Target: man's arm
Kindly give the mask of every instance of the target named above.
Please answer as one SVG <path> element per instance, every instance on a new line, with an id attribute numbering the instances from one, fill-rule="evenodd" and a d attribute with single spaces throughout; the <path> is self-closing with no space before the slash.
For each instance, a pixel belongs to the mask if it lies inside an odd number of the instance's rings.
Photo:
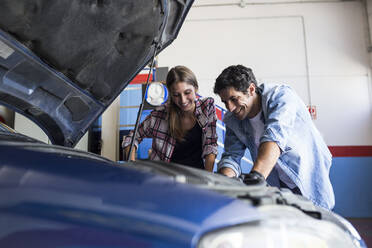
<path id="1" fill-rule="evenodd" d="M 261 145 L 259 146 L 258 155 L 253 167 L 251 171 L 256 171 L 262 174 L 266 179 L 274 167 L 282 151 L 286 151 L 289 149 L 288 144 L 288 139 L 292 129 L 294 128 L 297 112 L 301 107 L 298 100 L 298 97 L 290 87 L 284 85 L 276 87 L 278 88 L 267 96 L 270 98 L 267 102 L 267 114 L 265 124 L 265 129 L 260 140 Z"/>
<path id="2" fill-rule="evenodd" d="M 255 161 L 253 166 L 252 171 L 256 171 L 262 174 L 265 178 L 266 179 L 274 167 L 280 155 L 280 149 L 278 145 L 274 142 L 270 141 L 266 142 L 264 142 L 260 144 L 256 161 Z"/>
<path id="3" fill-rule="evenodd" d="M 237 176 L 234 170 L 228 167 L 222 167 L 219 171 L 219 173 L 228 177 L 237 177 Z"/>
<path id="4" fill-rule="evenodd" d="M 224 153 L 222 154 L 220 162 L 218 164 L 218 173 L 222 174 L 229 177 L 238 177 L 241 173 L 241 169 L 240 165 L 241 159 L 244 155 L 246 147 L 238 138 L 235 134 L 233 130 L 226 126 L 226 132 L 224 146 Z"/>
<path id="5" fill-rule="evenodd" d="M 289 149 L 287 142 L 291 132 L 295 125 L 296 121 L 296 116 L 298 116 L 298 111 L 305 107 L 304 105 L 300 104 L 298 97 L 295 93 L 290 87 L 282 85 L 277 88 L 269 97 L 266 110 L 267 114 L 265 124 L 265 129 L 261 138 L 260 139 L 260 143 L 269 142 L 275 142 L 281 151 L 279 152 L 286 151 Z"/>

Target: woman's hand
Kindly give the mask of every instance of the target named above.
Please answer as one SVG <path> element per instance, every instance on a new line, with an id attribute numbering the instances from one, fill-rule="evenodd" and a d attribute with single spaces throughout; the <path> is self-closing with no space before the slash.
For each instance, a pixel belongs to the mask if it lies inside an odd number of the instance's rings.
<path id="1" fill-rule="evenodd" d="M 130 158 L 128 160 L 131 161 L 135 161 L 136 148 L 134 145 L 133 147 Z M 124 148 L 124 153 L 125 157 L 124 160 L 127 160 L 128 156 L 130 148 L 130 145 Z"/>

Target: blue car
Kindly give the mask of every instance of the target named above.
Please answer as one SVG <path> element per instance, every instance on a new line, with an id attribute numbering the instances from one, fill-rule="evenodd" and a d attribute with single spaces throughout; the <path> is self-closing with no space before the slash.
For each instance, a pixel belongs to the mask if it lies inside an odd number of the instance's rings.
<path id="1" fill-rule="evenodd" d="M 146 160 L 131 162 L 117 163 L 91 153 L 72 149 L 92 124 L 113 101 L 143 67 L 175 39 L 193 2 L 189 0 L 128 0 L 124 1 L 100 0 L 61 1 L 39 0 L 1 0 L 0 5 L 0 103 L 31 119 L 43 129 L 53 144 L 46 144 L 5 128 L 0 128 L 0 248 L 109 248 L 132 247 L 186 247 L 211 248 L 234 247 L 367 247 L 358 233 L 348 221 L 334 213 L 316 206 L 306 199 L 287 191 L 268 186 L 261 182 L 248 186 L 238 180 L 180 165 Z"/>

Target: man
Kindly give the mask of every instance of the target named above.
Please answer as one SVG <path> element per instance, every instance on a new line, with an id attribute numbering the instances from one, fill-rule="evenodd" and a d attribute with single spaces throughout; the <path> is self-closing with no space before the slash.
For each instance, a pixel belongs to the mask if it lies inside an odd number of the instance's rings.
<path id="1" fill-rule="evenodd" d="M 289 188 L 293 193 L 301 194 L 320 206 L 331 210 L 334 206 L 334 193 L 329 177 L 329 172 L 331 164 L 331 155 L 324 141 L 312 121 L 309 113 L 303 102 L 289 86 L 283 85 L 273 85 L 263 84 L 258 86 L 252 70 L 241 65 L 227 67 L 217 78 L 214 87 L 214 92 L 220 96 L 228 111 L 223 119 L 226 126 L 225 150 L 218 165 L 218 172 L 230 177 L 237 177 L 241 175 L 240 161 L 244 155 L 245 149 L 249 149 L 254 163 L 248 178 L 259 179 L 266 179 L 270 185 L 282 188 Z"/>

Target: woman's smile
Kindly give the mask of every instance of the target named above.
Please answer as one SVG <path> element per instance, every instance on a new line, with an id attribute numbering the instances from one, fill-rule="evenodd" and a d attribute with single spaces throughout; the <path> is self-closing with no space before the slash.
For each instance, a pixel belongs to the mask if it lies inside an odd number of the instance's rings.
<path id="1" fill-rule="evenodd" d="M 190 112 L 194 111 L 195 107 L 196 94 L 194 86 L 184 82 L 180 82 L 173 85 L 172 84 L 171 91 L 171 96 L 172 100 L 178 107 L 180 109 L 185 112 Z"/>

